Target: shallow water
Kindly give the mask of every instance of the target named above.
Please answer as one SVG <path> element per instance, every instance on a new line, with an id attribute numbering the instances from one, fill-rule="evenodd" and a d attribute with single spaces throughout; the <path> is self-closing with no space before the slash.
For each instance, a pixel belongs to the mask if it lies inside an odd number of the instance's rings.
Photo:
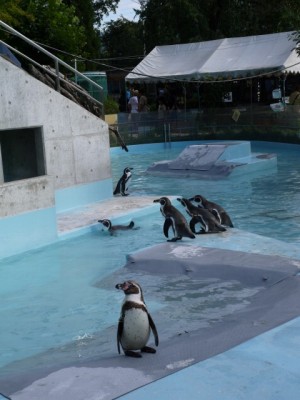
<path id="1" fill-rule="evenodd" d="M 1 302 L 0 315 L 1 324 L 0 341 L 0 376 L 46 363 L 89 357 L 99 354 L 116 354 L 116 326 L 123 295 L 113 288 L 117 281 L 132 277 L 120 269 L 125 263 L 127 254 L 147 246 L 166 241 L 162 233 L 162 220 L 158 205 L 157 213 L 135 219 L 138 230 L 120 233 L 114 238 L 99 229 L 88 234 L 15 257 L 0 261 Z M 265 174 L 243 176 L 238 178 L 211 182 L 187 179 L 158 178 L 144 174 L 145 168 L 154 161 L 174 158 L 181 151 L 177 149 L 154 151 L 145 154 L 136 149 L 122 155 L 112 154 L 112 169 L 115 183 L 126 165 L 134 168 L 131 190 L 132 194 L 193 196 L 198 193 L 221 204 L 228 212 L 237 228 L 294 244 L 300 244 L 300 167 L 299 146 L 281 144 L 253 143 L 252 151 L 278 153 L 278 168 Z M 247 302 L 247 298 L 255 293 L 259 288 L 242 288 L 238 282 L 200 281 L 188 281 L 185 277 L 168 279 L 161 277 L 152 277 L 136 273 L 133 277 L 139 279 L 145 289 L 148 306 L 152 313 L 158 313 L 166 325 L 160 326 L 160 334 L 166 337 L 176 333 L 175 329 L 181 332 L 188 321 L 190 330 L 206 326 L 243 307 Z M 189 309 L 179 324 L 180 310 L 184 309 L 192 296 L 195 304 Z"/>

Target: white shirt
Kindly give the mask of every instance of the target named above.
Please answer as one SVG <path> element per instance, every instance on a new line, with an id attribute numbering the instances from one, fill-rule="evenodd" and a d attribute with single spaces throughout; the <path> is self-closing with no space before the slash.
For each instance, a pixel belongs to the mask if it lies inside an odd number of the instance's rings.
<path id="1" fill-rule="evenodd" d="M 138 113 L 138 97 L 136 96 L 132 96 L 129 100 L 128 104 L 130 104 L 131 108 L 131 113 Z"/>

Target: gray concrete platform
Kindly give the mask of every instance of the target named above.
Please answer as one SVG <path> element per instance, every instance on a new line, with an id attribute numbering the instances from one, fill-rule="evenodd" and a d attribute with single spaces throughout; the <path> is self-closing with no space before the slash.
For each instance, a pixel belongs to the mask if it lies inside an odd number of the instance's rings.
<path id="1" fill-rule="evenodd" d="M 128 213 L 142 211 L 143 214 L 148 207 L 150 212 L 152 208 L 157 210 L 157 204 L 154 208 L 153 201 L 158 196 L 125 196 L 127 197 L 117 196 L 110 199 L 90 204 L 86 206 L 74 209 L 61 213 L 57 214 L 57 219 L 58 235 L 66 234 L 73 230 L 84 228 L 97 223 L 98 219 L 102 219 L 106 218 L 110 219 L 128 215 Z"/>

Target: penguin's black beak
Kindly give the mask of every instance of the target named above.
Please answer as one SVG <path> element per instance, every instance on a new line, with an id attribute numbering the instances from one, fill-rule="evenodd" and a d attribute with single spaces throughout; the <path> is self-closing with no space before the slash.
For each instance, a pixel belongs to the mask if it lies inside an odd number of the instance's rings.
<path id="1" fill-rule="evenodd" d="M 177 201 L 181 202 L 182 201 L 181 198 L 177 198 Z"/>
<path id="2" fill-rule="evenodd" d="M 124 285 L 119 283 L 115 285 L 115 288 L 119 290 L 122 289 L 122 285 Z"/>
<path id="3" fill-rule="evenodd" d="M 194 197 L 188 199 L 189 201 L 193 201 L 194 199 Z"/>
<path id="4" fill-rule="evenodd" d="M 160 202 L 160 199 L 156 199 L 152 201 L 155 203 Z"/>

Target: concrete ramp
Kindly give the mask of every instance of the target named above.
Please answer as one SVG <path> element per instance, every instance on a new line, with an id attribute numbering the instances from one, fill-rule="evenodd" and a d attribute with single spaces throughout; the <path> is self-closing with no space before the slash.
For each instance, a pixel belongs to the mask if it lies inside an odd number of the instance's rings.
<path id="1" fill-rule="evenodd" d="M 211 143 L 187 146 L 179 155 L 175 160 L 167 160 L 156 162 L 147 168 L 146 173 L 157 176 L 176 177 L 195 177 L 201 179 L 222 179 L 232 175 L 236 176 L 237 174 L 273 170 L 277 165 L 277 158 L 275 154 L 271 154 L 251 153 L 251 143 L 246 141 L 241 142 L 227 142 Z"/>
<path id="2" fill-rule="evenodd" d="M 207 170 L 211 169 L 213 165 L 217 162 L 219 158 L 224 152 L 228 145 L 222 144 L 215 144 L 213 145 L 195 145 L 187 146 L 174 161 L 170 161 L 169 166 L 170 169 L 182 169 L 203 170 Z"/>

